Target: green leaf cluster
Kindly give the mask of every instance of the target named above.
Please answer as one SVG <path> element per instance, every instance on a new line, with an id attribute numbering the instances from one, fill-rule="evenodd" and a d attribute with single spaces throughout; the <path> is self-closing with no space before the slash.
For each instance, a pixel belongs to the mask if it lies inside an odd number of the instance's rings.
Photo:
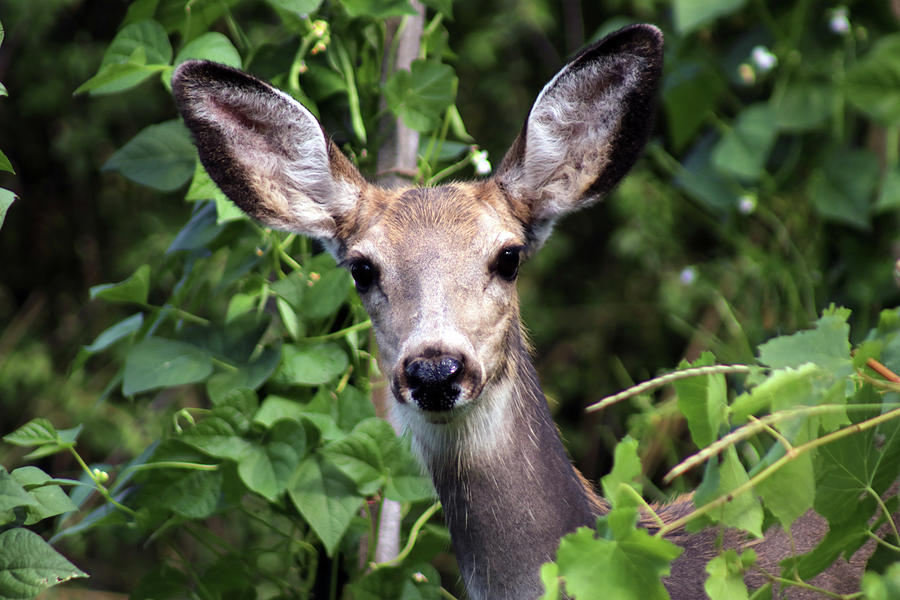
<path id="1" fill-rule="evenodd" d="M 900 325 L 897 309 L 883 311 L 880 323 L 854 348 L 850 341 L 849 310 L 831 307 L 824 312 L 811 329 L 771 339 L 757 348 L 760 368 L 734 367 L 733 373 L 747 374 L 739 385 L 729 386 L 723 369 L 711 373 L 714 357 L 708 353 L 660 381 L 674 381 L 676 402 L 699 452 L 684 462 L 674 474 L 703 465 L 700 483 L 681 509 L 672 511 L 644 502 L 634 481 L 643 481 L 637 441 L 628 437 L 617 445 L 612 472 L 601 480 L 610 510 L 599 520 L 597 531 L 584 529 L 563 538 L 555 562 L 545 564 L 542 573 L 547 598 L 559 598 L 563 591 L 573 598 L 591 598 L 599 590 L 622 597 L 669 597 L 660 582 L 680 549 L 670 552 L 663 544 L 670 533 L 696 532 L 705 527 L 720 526 L 740 532 L 750 540 L 764 536 L 769 527 L 788 528 L 813 509 L 828 521 L 828 528 L 808 552 L 783 557 L 778 580 L 769 573 L 769 584 L 782 589 L 795 585 L 816 589 L 809 581 L 843 555 L 849 558 L 866 542 L 881 535 L 885 539 L 868 559 L 869 568 L 878 573 L 891 573 L 900 560 L 896 529 L 884 523 L 898 509 L 898 501 L 888 491 L 900 478 L 900 385 L 883 374 L 900 366 L 895 348 L 900 347 Z M 721 545 L 721 552 L 707 563 L 705 589 L 710 598 L 750 598 L 743 576 L 760 572 L 752 547 L 739 556 L 732 546 Z M 867 581 L 877 598 L 892 587 L 891 575 L 870 575 Z"/>

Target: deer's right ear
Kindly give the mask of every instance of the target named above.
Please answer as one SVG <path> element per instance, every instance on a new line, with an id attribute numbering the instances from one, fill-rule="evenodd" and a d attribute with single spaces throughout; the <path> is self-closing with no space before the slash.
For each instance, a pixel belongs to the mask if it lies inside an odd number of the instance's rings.
<path id="1" fill-rule="evenodd" d="M 250 216 L 270 227 L 298 232 L 322 239 L 333 253 L 340 242 L 341 224 L 348 219 L 355 209 L 366 183 L 357 170 L 326 136 L 316 118 L 298 102 L 265 82 L 235 69 L 207 61 L 188 61 L 177 67 L 172 82 L 177 106 L 194 138 L 201 161 L 212 179 L 229 198 Z"/>

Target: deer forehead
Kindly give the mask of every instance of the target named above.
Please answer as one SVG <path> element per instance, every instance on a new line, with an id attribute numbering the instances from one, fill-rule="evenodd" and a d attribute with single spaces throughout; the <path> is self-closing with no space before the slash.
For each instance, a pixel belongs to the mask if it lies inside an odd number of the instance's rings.
<path id="1" fill-rule="evenodd" d="M 375 262 L 385 275 L 398 275 L 401 285 L 414 283 L 410 279 L 416 274 L 451 269 L 457 276 L 486 272 L 485 261 L 494 257 L 502 247 L 525 244 L 524 226 L 511 204 L 492 182 L 452 184 L 433 188 L 415 188 L 381 193 L 363 204 L 365 213 L 357 220 L 357 230 L 347 245 L 347 258 L 364 257 Z"/>

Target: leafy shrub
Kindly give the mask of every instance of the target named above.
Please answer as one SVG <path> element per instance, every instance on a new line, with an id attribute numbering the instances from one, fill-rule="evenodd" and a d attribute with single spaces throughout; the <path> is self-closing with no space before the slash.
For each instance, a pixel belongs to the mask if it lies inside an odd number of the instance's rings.
<path id="1" fill-rule="evenodd" d="M 684 519 L 696 526 L 731 526 L 757 534 L 773 523 L 788 523 L 811 505 L 828 518 L 836 532 L 814 551 L 785 564 L 781 584 L 808 577 L 869 535 L 871 517 L 896 509 L 895 499 L 881 506 L 877 498 L 899 474 L 896 385 L 868 369 L 881 363 L 897 373 L 897 334 L 896 289 L 890 280 L 893 215 L 899 201 L 896 34 L 881 35 L 878 11 L 861 7 L 816 16 L 808 4 L 675 1 L 672 6 L 660 138 L 603 211 L 618 225 L 609 237 L 607 265 L 573 260 L 595 248 L 598 218 L 572 220 L 536 259 L 521 294 L 539 346 L 554 348 L 554 334 L 589 358 L 550 362 L 543 370 L 554 398 L 610 387 L 610 371 L 591 368 L 599 353 L 620 335 L 609 330 L 601 310 L 621 301 L 619 288 L 585 291 L 596 311 L 581 309 L 579 319 L 561 318 L 557 306 L 589 280 L 627 282 L 630 297 L 651 298 L 661 309 L 639 314 L 622 361 L 626 374 L 653 368 L 673 351 L 656 342 L 675 332 L 724 361 L 757 364 L 743 380 L 705 371 L 675 384 L 677 398 L 654 406 L 644 387 L 631 394 L 628 429 L 634 437 L 617 445 L 612 473 L 601 483 L 615 510 L 592 532 L 584 529 L 563 539 L 557 563 L 544 569 L 549 598 L 561 589 L 583 598 L 604 586 L 621 593 L 660 596 L 658 578 L 593 579 L 624 564 L 646 564 L 650 572 L 664 573 L 678 549 L 634 526 L 639 493 L 662 495 L 641 474 L 659 467 L 636 453 L 658 437 L 657 424 L 678 408 L 706 466 L 697 480 L 697 510 Z M 52 478 L 34 465 L 0 473 L 0 563 L 18 582 L 0 578 L 0 596 L 31 597 L 48 585 L 84 575 L 31 530 L 51 532 L 51 544 L 114 528 L 153 547 L 157 564 L 131 592 L 136 597 L 302 596 L 346 593 L 355 598 L 438 598 L 453 579 L 429 564 L 448 544 L 430 489 L 404 442 L 375 416 L 368 399 L 378 375 L 368 322 L 345 274 L 309 240 L 263 229 L 243 217 L 208 179 L 181 124 L 167 121 L 148 126 L 113 155 L 104 168 L 162 192 L 187 187 L 191 216 L 163 255 L 136 268 L 126 280 L 92 288 L 90 298 L 131 311 L 82 350 L 74 367 L 76 377 L 96 355 L 111 356 L 118 370 L 100 400 L 126 396 L 146 409 L 135 423 L 151 441 L 144 451 L 116 465 L 87 464 L 75 448 L 82 429 L 59 430 L 42 417 L 5 436 L 7 443 L 36 448 L 25 461 L 68 452 L 83 468 L 80 480 Z M 386 18 L 408 13 L 406 2 L 272 0 L 266 3 L 134 1 L 95 74 L 77 90 L 97 97 L 168 82 L 174 65 L 188 58 L 208 58 L 250 70 L 276 84 L 309 107 L 362 170 L 374 174 L 381 91 L 388 110 L 424 134 L 416 180 L 430 184 L 481 163 L 456 108 L 456 76 L 449 64 L 450 2 L 431 1 L 421 60 L 380 85 Z M 369 569 L 383 500 L 403 502 L 406 547 L 395 560 Z M 753 568 L 753 556 L 725 553 L 709 562 L 707 588 L 712 598 L 745 595 L 740 573 Z M 865 595 L 886 598 L 897 585 L 897 539 L 879 547 L 864 583 Z M 755 346 L 774 332 L 804 328 L 830 300 L 855 307 L 853 313 L 829 308 L 811 330 Z M 665 24 L 667 6 L 619 3 L 641 17 Z M 859 461 L 850 478 L 840 473 L 848 460 Z M 692 364 L 700 369 L 714 361 L 706 354 Z M 480 30 L 458 33 L 474 44 Z M 841 506 L 860 498 L 849 514 Z"/>

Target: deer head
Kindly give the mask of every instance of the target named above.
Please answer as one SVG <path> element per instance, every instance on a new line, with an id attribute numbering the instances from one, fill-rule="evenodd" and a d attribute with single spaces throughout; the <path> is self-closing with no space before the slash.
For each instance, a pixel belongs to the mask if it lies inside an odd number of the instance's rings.
<path id="1" fill-rule="evenodd" d="M 360 295 L 371 316 L 394 397 L 404 410 L 438 423 L 461 418 L 505 373 L 511 333 L 519 328 L 515 281 L 520 262 L 539 248 L 560 216 L 597 200 L 610 190 L 633 164 L 648 137 L 661 61 L 661 33 L 649 26 L 636 26 L 620 31 L 582 52 L 549 82 L 538 97 L 521 132 L 493 178 L 484 181 L 446 185 L 434 188 L 382 189 L 366 182 L 349 160 L 341 154 L 309 111 L 284 93 L 244 73 L 215 63 L 191 61 L 179 66 L 172 83 L 178 106 L 195 138 L 202 162 L 217 185 L 246 213 L 266 225 L 316 237 L 351 272 Z"/>

